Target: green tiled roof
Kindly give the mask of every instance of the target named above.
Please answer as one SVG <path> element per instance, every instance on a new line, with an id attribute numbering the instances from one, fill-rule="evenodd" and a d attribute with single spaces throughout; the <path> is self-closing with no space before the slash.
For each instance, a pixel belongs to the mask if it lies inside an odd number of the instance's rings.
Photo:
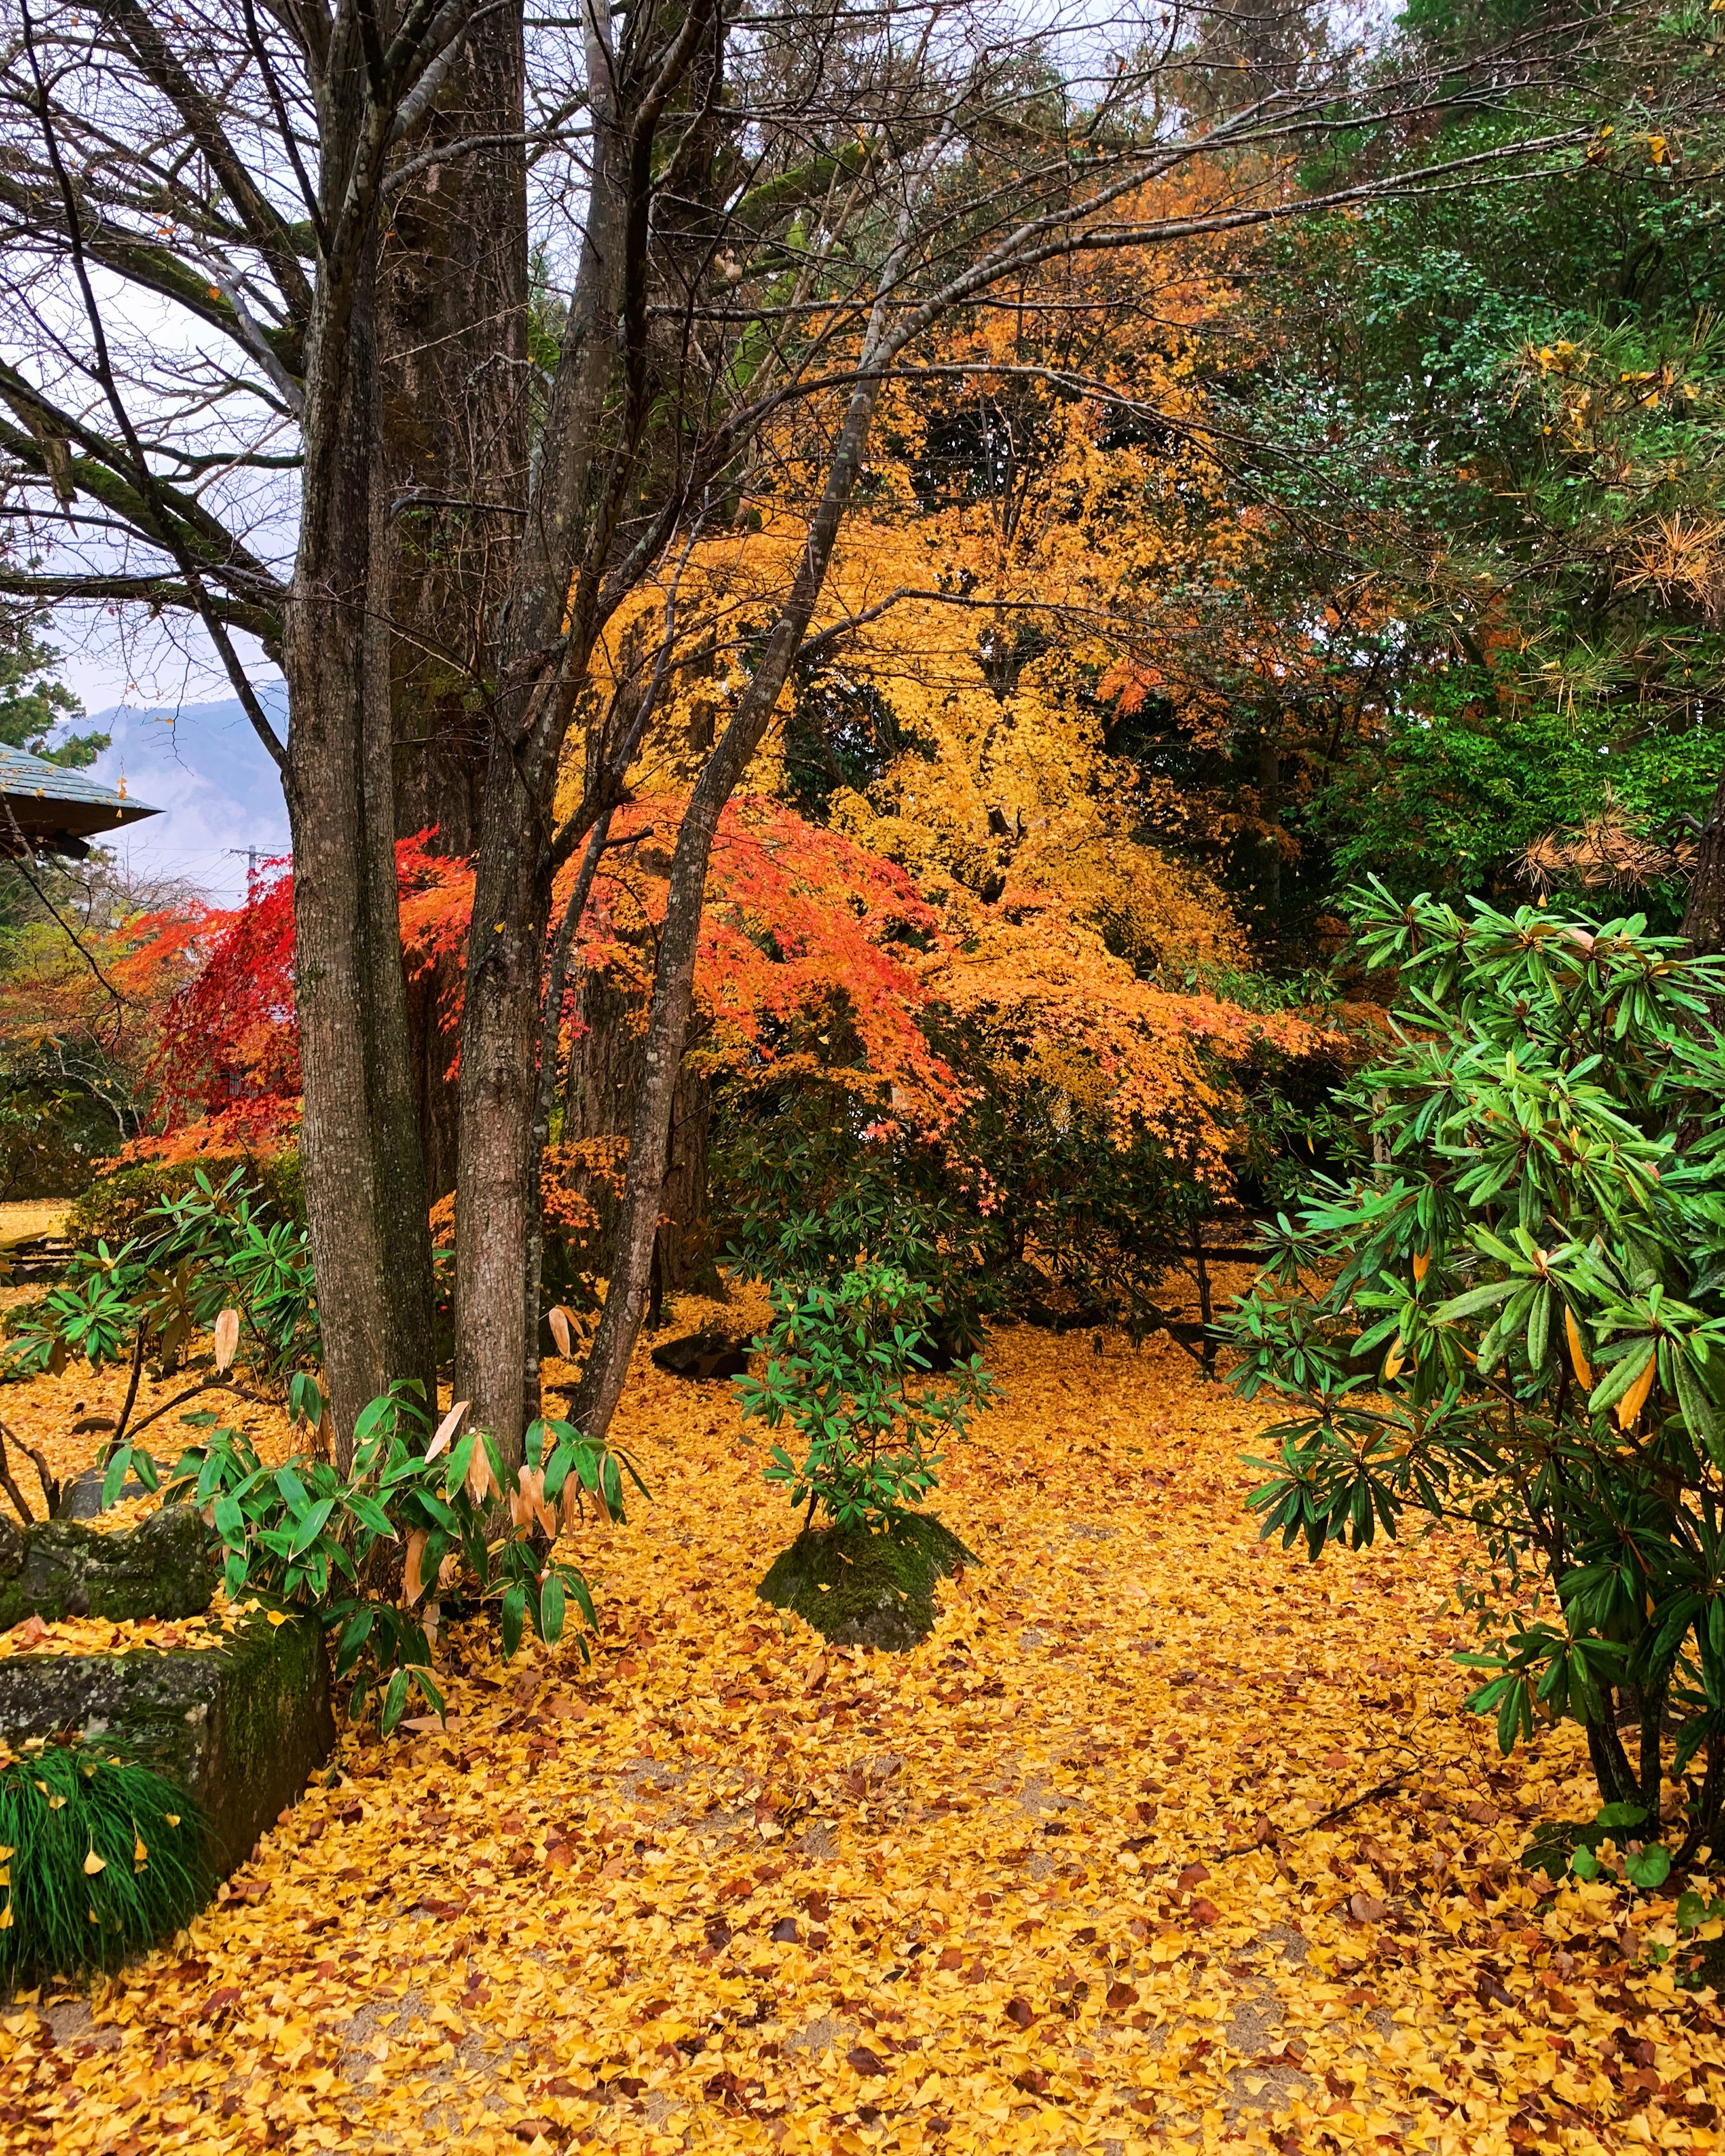
<path id="1" fill-rule="evenodd" d="M 2 849 L 13 820 L 29 835 L 61 834 L 84 836 L 162 812 L 95 781 L 81 771 L 67 769 L 15 748 L 0 747 L 0 842 Z"/>

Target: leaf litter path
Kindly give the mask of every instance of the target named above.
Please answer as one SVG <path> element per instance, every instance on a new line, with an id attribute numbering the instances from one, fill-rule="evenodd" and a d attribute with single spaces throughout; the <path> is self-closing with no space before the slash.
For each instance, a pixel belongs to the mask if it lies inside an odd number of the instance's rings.
<path id="1" fill-rule="evenodd" d="M 498 1666 L 480 1634 L 444 1639 L 453 1719 L 382 1748 L 344 1738 L 336 1787 L 316 1785 L 189 1935 L 83 2000 L 46 1996 L 0 2019 L 0 2134 L 29 2150 L 1505 2150 L 1717 2148 L 1725 2051 L 1712 1994 L 1679 1994 L 1645 1949 L 1671 1937 L 1671 1901 L 1634 1902 L 1606 1883 L 1548 1893 L 1515 1866 L 1535 1819 L 1592 1808 L 1574 1732 L 1558 1729 L 1506 1766 L 1461 1701 L 1452 1548 L 1436 1543 L 1305 1560 L 1255 1544 L 1239 1458 L 1260 1423 L 1163 1340 L 1145 1350 L 1007 1328 L 992 1343 L 1008 1401 L 950 1460 L 941 1510 L 985 1561 L 943 1595 L 937 1634 L 912 1656 L 834 1654 L 754 1599 L 753 1585 L 791 1524 L 743 1441 L 728 1388 L 683 1384 L 639 1364 L 624 1416 L 655 1499 L 585 1549 L 605 1627 L 590 1671 L 570 1648 Z"/>

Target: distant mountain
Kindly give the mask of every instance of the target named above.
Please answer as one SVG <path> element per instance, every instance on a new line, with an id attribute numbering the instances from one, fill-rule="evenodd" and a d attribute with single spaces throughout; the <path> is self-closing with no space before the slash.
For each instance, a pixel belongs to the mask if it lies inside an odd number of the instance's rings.
<path id="1" fill-rule="evenodd" d="M 272 857 L 289 850 L 288 822 L 278 772 L 236 699 L 169 709 L 144 710 L 118 707 L 91 714 L 79 727 L 109 732 L 113 743 L 93 767 L 91 775 L 162 812 L 115 834 L 113 850 L 142 870 L 184 877 L 214 898 L 232 901 L 244 894 L 247 874 L 246 848 Z M 285 695 L 276 683 L 259 692 L 275 724 L 285 732 Z"/>

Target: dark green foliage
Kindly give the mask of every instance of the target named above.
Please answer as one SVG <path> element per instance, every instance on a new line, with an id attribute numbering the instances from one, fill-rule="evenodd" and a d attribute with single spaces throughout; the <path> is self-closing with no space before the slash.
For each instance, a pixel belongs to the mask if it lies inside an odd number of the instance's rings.
<path id="1" fill-rule="evenodd" d="M 774 1444 L 765 1476 L 784 1490 L 793 1505 L 807 1502 L 811 1522 L 818 1510 L 842 1528 L 884 1524 L 919 1502 L 937 1484 L 940 1442 L 963 1435 L 970 1416 L 992 1397 L 992 1381 L 978 1355 L 950 1363 L 947 1378 L 937 1388 L 912 1389 L 912 1378 L 929 1371 L 934 1296 L 894 1267 L 870 1263 L 844 1274 L 835 1285 L 773 1283 L 773 1324 L 752 1347 L 768 1358 L 763 1377 L 734 1378 L 745 1419 L 757 1419 L 774 1431 L 788 1423 L 798 1432 L 800 1460 Z"/>
<path id="2" fill-rule="evenodd" d="M 201 1822 L 191 1797 L 159 1774 L 94 1746 L 32 1743 L 0 1766 L 0 1987 L 112 1969 L 126 1958 L 170 1938 L 189 1921 L 210 1891 Z"/>
<path id="3" fill-rule="evenodd" d="M 1390 714 L 1380 737 L 1339 767 L 1312 803 L 1311 824 L 1330 841 L 1335 869 L 1345 875 L 1374 875 L 1400 897 L 1426 891 L 1448 897 L 1526 896 L 1522 856 L 1555 829 L 1568 830 L 1611 814 L 1666 849 L 1685 833 L 1684 818 L 1704 821 L 1725 756 L 1725 734 L 1708 725 L 1663 729 L 1635 713 L 1587 707 L 1574 712 L 1501 710 L 1490 680 L 1459 668 L 1426 696 L 1422 710 Z M 1675 927 L 1681 911 L 1684 886 L 1670 865 L 1640 898 L 1660 927 Z"/>
<path id="4" fill-rule="evenodd" d="M 256 1184 L 248 1164 L 237 1166 L 218 1183 L 199 1165 L 181 1192 L 161 1196 L 137 1218 L 134 1234 L 116 1248 L 103 1241 L 75 1255 L 64 1282 L 12 1319 L 11 1368 L 20 1376 L 61 1367 L 69 1357 L 83 1357 L 95 1368 L 124 1356 L 153 1351 L 167 1368 L 177 1365 L 193 1335 L 211 1327 L 223 1307 L 236 1308 L 242 1320 L 239 1356 L 267 1382 L 284 1385 L 298 1367 L 320 1353 L 309 1235 L 303 1224 L 279 1214 Z"/>
<path id="5" fill-rule="evenodd" d="M 1251 1504 L 1285 1544 L 1363 1543 L 1400 1531 L 1404 1513 L 1469 1524 L 1488 1556 L 1467 1596 L 1480 1619 L 1484 1652 L 1461 1658 L 1485 1678 L 1469 1704 L 1493 1717 L 1506 1753 L 1544 1717 L 1567 1717 L 1583 1726 L 1603 1799 L 1658 1815 L 1666 1779 L 1682 1779 L 1688 1824 L 1675 1865 L 1719 1842 L 1725 1810 L 1725 1050 L 1710 1015 L 1725 993 L 1725 958 L 1696 958 L 1635 916 L 1604 923 L 1528 906 L 1509 916 L 1476 902 L 1469 916 L 1425 896 L 1404 906 L 1378 886 L 1350 901 L 1367 966 L 1399 968 L 1403 997 L 1393 1046 L 1345 1096 L 1375 1151 L 1348 1181 L 1326 1181 L 1266 1238 L 1268 1263 L 1231 1323 L 1240 1393 L 1280 1392 L 1296 1413 L 1264 1435 L 1274 1451 Z"/>
<path id="6" fill-rule="evenodd" d="M 254 1208 L 303 1228 L 305 1216 L 299 1152 L 291 1150 L 264 1159 L 238 1153 L 169 1162 L 144 1162 L 118 1168 L 92 1183 L 69 1209 L 66 1231 L 75 1244 L 92 1246 L 101 1240 L 116 1248 L 146 1230 L 146 1222 L 167 1202 L 197 1190 L 200 1178 L 213 1189 L 227 1187 L 237 1173 L 242 1176 Z"/>
<path id="7" fill-rule="evenodd" d="M 1168 1275 L 1189 1260 L 1224 1194 L 1195 1179 L 1184 1152 L 1147 1132 L 1122 1147 L 1117 1131 L 1047 1086 L 999 1087 L 981 1066 L 974 1099 L 942 1142 L 922 1142 L 905 1131 L 862 1131 L 866 1119 L 849 1099 L 807 1092 L 722 1096 L 713 1168 L 716 1209 L 732 1263 L 747 1278 L 834 1285 L 848 1269 L 870 1260 L 900 1269 L 929 1291 L 929 1339 L 936 1368 L 978 1348 L 986 1318 L 1009 1313 L 1055 1325 L 1123 1325 L 1139 1338 L 1165 1324 L 1157 1291 Z M 1302 1145 L 1322 1115 L 1318 1091 L 1332 1070 L 1289 1072 L 1286 1059 L 1266 1048 L 1260 1068 L 1233 1070 L 1229 1090 L 1243 1105 L 1237 1142 L 1240 1167 L 1256 1181 L 1296 1125 Z M 941 1048 L 968 1069 L 962 1045 L 942 1040 Z M 1231 995 L 1242 983 L 1227 982 L 1215 991 Z"/>
<path id="8" fill-rule="evenodd" d="M 968 1354 L 981 1345 L 983 1314 L 1004 1307 L 997 1281 L 991 1279 L 993 1237 L 971 1193 L 937 1149 L 901 1135 L 863 1140 L 860 1118 L 848 1099 L 783 1089 L 771 1096 L 726 1093 L 712 1168 L 730 1263 L 747 1279 L 834 1285 L 847 1271 L 868 1260 L 892 1266 L 920 1281 L 929 1293 L 930 1332 L 943 1352 Z"/>
<path id="9" fill-rule="evenodd" d="M 938 1581 L 979 1562 L 955 1534 L 930 1516 L 900 1512 L 876 1529 L 859 1523 L 848 1527 L 808 1528 L 775 1560 L 757 1590 L 762 1599 L 801 1617 L 836 1646 L 862 1645 L 890 1650 L 908 1650 L 927 1636 L 936 1621 L 935 1592 Z"/>
<path id="10" fill-rule="evenodd" d="M 121 1142 L 122 1134 L 110 1106 L 89 1091 L 59 1080 L 42 1057 L 26 1055 L 13 1060 L 0 1075 L 0 1199 L 13 1200 L 63 1196 L 85 1188 Z"/>
<path id="11" fill-rule="evenodd" d="M 0 608 L 0 743 L 68 768 L 87 767 L 111 742 L 105 733 L 72 734 L 55 742 L 59 728 L 83 714 L 78 699 L 54 676 L 61 655 L 33 636 L 30 618 L 13 607 Z"/>

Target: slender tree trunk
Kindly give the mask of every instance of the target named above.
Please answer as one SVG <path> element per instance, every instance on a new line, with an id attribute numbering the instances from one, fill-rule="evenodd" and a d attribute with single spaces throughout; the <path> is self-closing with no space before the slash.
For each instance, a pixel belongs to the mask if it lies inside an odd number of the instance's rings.
<path id="1" fill-rule="evenodd" d="M 382 407 L 397 836 L 433 830 L 432 851 L 466 857 L 477 849 L 487 759 L 496 619 L 512 573 L 526 495 L 528 256 L 523 125 L 525 67 L 520 0 L 480 10 L 432 110 L 396 158 L 413 174 L 393 198 L 379 270 Z M 457 1029 L 444 1021 L 460 969 L 452 958 L 409 983 L 411 1050 L 429 1196 L 455 1188 L 458 1133 Z M 468 146 L 427 166 L 428 156 L 459 143 Z"/>
<path id="2" fill-rule="evenodd" d="M 285 624 L 283 665 L 290 689 L 290 726 L 285 784 L 294 842 L 296 1004 L 305 1089 L 301 1147 L 325 1365 L 340 1462 L 351 1458 L 354 1419 L 363 1404 L 396 1377 L 433 1383 L 429 1242 L 423 1170 L 410 1072 L 395 862 L 388 639 L 366 601 L 379 571 L 383 512 L 376 483 L 378 393 L 375 316 L 376 222 L 321 280 L 308 340 L 301 532 Z M 350 159 L 331 154 L 326 168 L 332 193 Z M 340 201 L 326 205 L 331 224 Z"/>
<path id="3" fill-rule="evenodd" d="M 628 1137 L 632 1129 L 645 1054 L 648 997 L 619 989 L 603 970 L 588 974 L 583 983 L 580 1010 L 583 1029 L 569 1057 L 562 1128 L 562 1141 Z M 711 1257 L 706 1227 L 711 1080 L 685 1055 L 673 1099 L 670 1142 L 660 1204 L 661 1228 L 657 1273 L 660 1289 L 686 1287 Z M 606 1239 L 606 1255 L 597 1269 L 608 1276 L 619 1209 L 608 1178 L 596 1173 L 587 1178 L 581 1192 L 598 1210 Z"/>
<path id="4" fill-rule="evenodd" d="M 1696 955 L 1709 955 L 1725 951 L 1725 773 L 1722 773 L 1698 844 L 1696 861 L 1681 923 L 1681 932 L 1688 937 Z"/>
<path id="5" fill-rule="evenodd" d="M 673 1106 L 693 1001 L 694 975 L 707 870 L 720 816 L 766 732 L 814 612 L 860 465 L 880 390 L 879 378 L 866 377 L 851 398 L 791 591 L 735 715 L 696 783 L 673 858 L 641 1075 L 633 1122 L 624 1201 L 603 1313 L 572 1411 L 572 1419 L 593 1439 L 603 1440 L 615 1411 L 649 1293 L 662 1195 L 670 1165 Z M 878 305 L 861 363 L 867 367 L 878 342 L 882 310 Z"/>
<path id="6" fill-rule="evenodd" d="M 519 677 L 529 685 L 501 696 L 491 727 L 463 1007 L 456 1224 L 455 1389 L 471 1402 L 474 1423 L 493 1430 L 506 1463 L 518 1463 L 527 1418 L 524 1380 L 528 1358 L 525 1281 L 535 1212 L 531 1148 L 544 950 L 553 873 L 553 814 L 558 756 L 596 635 L 596 586 L 610 543 L 595 484 L 629 270 L 644 258 L 645 234 L 630 223 L 641 189 L 631 168 L 632 133 L 614 108 L 617 64 L 609 49 L 608 17 L 588 23 L 594 147 L 588 214 L 562 347 L 544 428 L 541 465 L 518 560 L 499 669 L 500 688 Z M 632 445 L 614 449 L 614 471 L 627 471 Z M 572 596 L 568 563 L 583 564 Z"/>

